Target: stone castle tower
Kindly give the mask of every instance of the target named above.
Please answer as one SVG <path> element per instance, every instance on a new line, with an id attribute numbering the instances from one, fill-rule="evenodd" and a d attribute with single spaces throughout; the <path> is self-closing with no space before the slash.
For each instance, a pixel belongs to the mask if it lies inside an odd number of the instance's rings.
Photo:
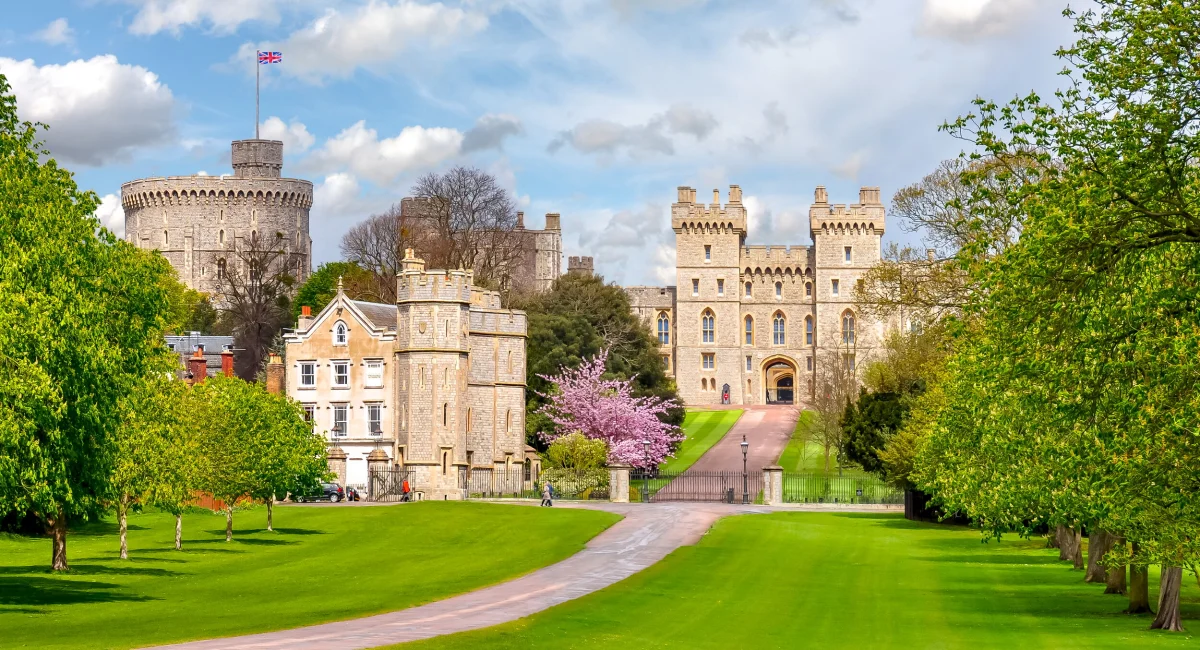
<path id="1" fill-rule="evenodd" d="M 676 234 L 677 284 L 673 287 L 627 287 L 633 311 L 645 320 L 656 335 L 664 364 L 675 376 L 681 398 L 689 405 L 719 403 L 726 398 L 731 404 L 800 403 L 811 399 L 823 373 L 832 363 L 852 374 L 880 345 L 883 324 L 864 321 L 855 308 L 855 291 L 864 273 L 879 262 L 886 215 L 879 188 L 862 187 L 857 205 L 830 205 L 825 187 L 817 187 L 809 212 L 812 246 L 747 244 L 747 217 L 740 186 L 732 185 L 726 205 L 721 204 L 719 191 L 714 190 L 712 204 L 697 203 L 695 189 L 679 186 L 677 202 L 672 205 L 672 228 Z"/>
<path id="2" fill-rule="evenodd" d="M 300 284 L 311 272 L 310 210 L 313 196 L 313 184 L 306 180 L 282 178 L 283 142 L 253 139 L 232 142 L 233 176 L 190 176 L 140 179 L 123 184 L 121 190 L 128 241 L 142 248 L 159 250 L 178 272 L 181 281 L 190 288 L 208 293 L 216 291 L 219 276 L 226 272 L 237 272 L 235 252 L 246 248 L 256 241 L 260 247 L 280 248 L 286 252 L 286 265 Z"/>

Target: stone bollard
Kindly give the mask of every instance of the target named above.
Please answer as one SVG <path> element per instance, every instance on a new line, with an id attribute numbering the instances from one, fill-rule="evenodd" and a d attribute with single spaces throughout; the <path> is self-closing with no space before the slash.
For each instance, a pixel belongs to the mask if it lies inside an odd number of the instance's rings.
<path id="1" fill-rule="evenodd" d="M 777 465 L 763 467 L 764 505 L 773 506 L 783 505 L 784 501 L 783 496 L 782 482 L 783 468 Z"/>
<path id="2" fill-rule="evenodd" d="M 621 464 L 609 466 L 610 476 L 610 483 L 609 487 L 610 495 L 610 501 L 616 503 L 629 503 L 629 494 L 630 466 Z"/>

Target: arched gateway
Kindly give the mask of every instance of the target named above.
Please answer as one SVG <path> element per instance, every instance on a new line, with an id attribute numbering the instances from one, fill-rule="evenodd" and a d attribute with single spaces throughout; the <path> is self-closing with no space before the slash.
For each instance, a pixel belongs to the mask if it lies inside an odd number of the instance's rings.
<path id="1" fill-rule="evenodd" d="M 765 360 L 762 365 L 762 384 L 766 390 L 765 400 L 766 404 L 793 404 L 795 400 L 795 385 L 797 374 L 797 367 L 794 361 L 789 358 L 781 356 L 775 356 Z"/>

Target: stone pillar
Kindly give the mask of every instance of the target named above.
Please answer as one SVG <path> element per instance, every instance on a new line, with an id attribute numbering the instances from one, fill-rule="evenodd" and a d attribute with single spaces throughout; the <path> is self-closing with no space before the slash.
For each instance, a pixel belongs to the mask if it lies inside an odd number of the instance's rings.
<path id="1" fill-rule="evenodd" d="M 773 506 L 783 505 L 784 501 L 783 496 L 783 488 L 782 483 L 783 467 L 778 465 L 763 467 L 764 505 Z"/>
<path id="2" fill-rule="evenodd" d="M 272 353 L 270 355 L 266 370 L 266 391 L 272 394 L 279 394 L 283 393 L 285 372 L 284 365 L 278 354 Z"/>
<path id="3" fill-rule="evenodd" d="M 328 452 L 327 457 L 329 469 L 336 475 L 335 481 L 340 485 L 345 486 L 347 471 L 347 453 L 335 444 Z"/>
<path id="4" fill-rule="evenodd" d="M 616 503 L 628 503 L 630 490 L 630 466 L 625 464 L 618 464 L 609 466 L 610 476 L 610 483 L 609 487 L 610 495 L 610 501 Z"/>
<path id="5" fill-rule="evenodd" d="M 367 456 L 368 480 L 368 498 L 374 499 L 371 490 L 372 483 L 370 478 L 372 473 L 377 472 L 386 472 L 389 468 L 390 464 L 390 460 L 386 452 L 382 449 L 376 448 Z"/>

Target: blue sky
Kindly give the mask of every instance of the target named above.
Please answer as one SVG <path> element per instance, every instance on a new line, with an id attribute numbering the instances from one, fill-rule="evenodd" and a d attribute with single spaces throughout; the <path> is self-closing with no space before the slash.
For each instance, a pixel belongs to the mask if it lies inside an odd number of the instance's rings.
<path id="1" fill-rule="evenodd" d="M 854 203 L 859 185 L 878 185 L 886 198 L 961 150 L 962 145 L 936 128 L 967 110 L 976 95 L 1003 100 L 1034 89 L 1047 95 L 1059 85 L 1054 49 L 1072 39 L 1057 0 L 474 0 L 434 2 L 419 0 L 81 0 L 73 2 L 7 2 L 0 30 L 0 70 L 13 86 L 23 118 L 47 122 L 50 151 L 105 200 L 99 215 L 118 232 L 124 228 L 117 198 L 121 182 L 148 176 L 229 173 L 229 141 L 254 136 L 254 53 L 258 48 L 282 51 L 283 64 L 263 68 L 262 134 L 285 140 L 285 175 L 310 179 L 316 187 L 312 226 L 316 262 L 337 259 L 340 236 L 354 223 L 404 197 L 416 176 L 461 163 L 489 170 L 518 197 L 531 227 L 540 227 L 545 212 L 562 213 L 566 254 L 594 255 L 598 272 L 622 284 L 660 284 L 673 279 L 674 248 L 668 213 L 677 185 L 697 186 L 701 198 L 739 183 L 751 214 L 751 243 L 808 244 L 806 213 L 815 185 L 827 185 L 833 202 Z M 917 245 L 920 235 L 903 232 L 893 220 L 884 239 Z"/>

